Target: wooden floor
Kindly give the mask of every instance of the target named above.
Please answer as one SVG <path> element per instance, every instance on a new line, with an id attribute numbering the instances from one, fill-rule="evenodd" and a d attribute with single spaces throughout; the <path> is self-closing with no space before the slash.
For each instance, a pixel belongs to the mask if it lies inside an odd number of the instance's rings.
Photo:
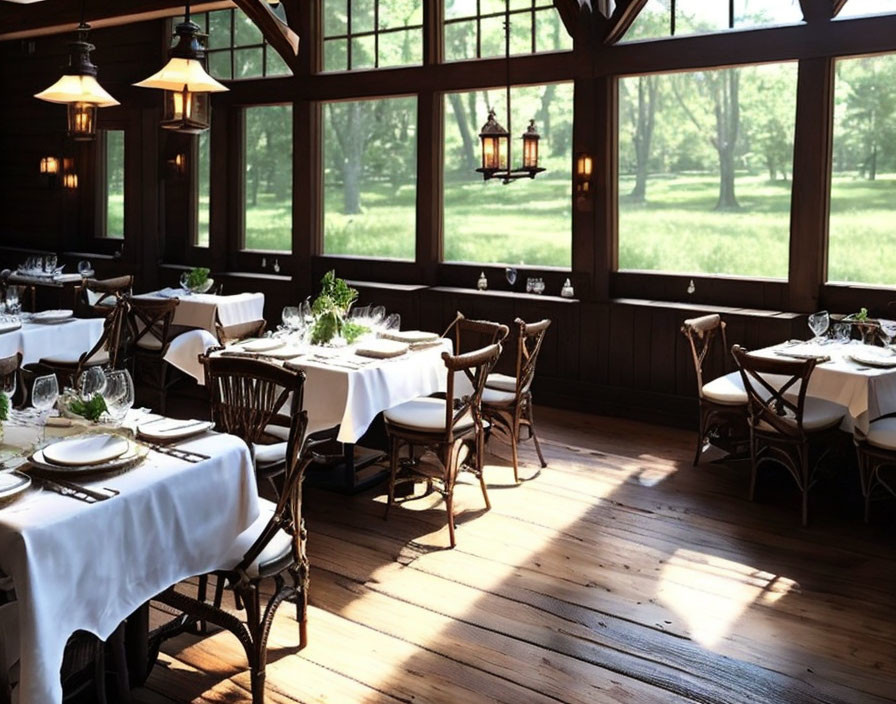
<path id="1" fill-rule="evenodd" d="M 526 482 L 514 487 L 511 469 L 497 456 L 486 469 L 493 509 L 485 513 L 479 488 L 470 477 L 456 492 L 460 515 L 456 550 L 448 550 L 443 505 L 428 498 L 404 504 L 383 521 L 383 498 L 378 491 L 351 497 L 312 490 L 305 492 L 312 574 L 309 647 L 298 653 L 294 608 L 281 607 L 273 632 L 267 683 L 268 702 L 372 703 L 376 702 L 475 703 L 607 702 L 732 704 L 896 701 L 896 525 L 885 516 L 867 528 L 849 508 L 817 510 L 810 529 L 800 529 L 796 499 L 751 504 L 745 499 L 747 471 L 745 466 L 690 465 L 693 434 L 624 421 L 544 410 L 539 419 L 548 468 L 538 472 L 529 446 L 524 451 Z M 135 692 L 137 703 L 248 701 L 248 674 L 238 642 L 225 632 L 203 638 L 186 635 L 170 641 L 145 687 Z M 505 456 L 508 448 L 496 443 L 494 451 Z"/>

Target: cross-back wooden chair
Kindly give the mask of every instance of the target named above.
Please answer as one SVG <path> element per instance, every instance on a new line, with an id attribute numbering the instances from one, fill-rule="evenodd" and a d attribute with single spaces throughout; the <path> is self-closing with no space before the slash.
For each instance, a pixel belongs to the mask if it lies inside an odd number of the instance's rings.
<path id="1" fill-rule="evenodd" d="M 518 466 L 518 446 L 522 427 L 528 429 L 528 437 L 532 439 L 542 468 L 547 466 L 543 456 L 537 436 L 534 421 L 531 386 L 534 378 L 538 356 L 551 321 L 546 319 L 529 324 L 517 317 L 513 323 L 516 330 L 516 356 L 514 377 L 493 372 L 488 376 L 482 398 L 483 417 L 490 423 L 490 432 L 503 437 L 511 446 L 515 482 L 519 483 Z"/>
<path id="2" fill-rule="evenodd" d="M 444 496 L 448 518 L 449 538 L 452 549 L 456 544 L 453 497 L 457 475 L 461 469 L 468 469 L 478 477 L 487 509 L 490 504 L 482 471 L 484 436 L 481 401 L 486 379 L 500 356 L 501 346 L 500 342 L 458 356 L 442 352 L 447 375 L 445 398 L 420 397 L 394 407 L 384 413 L 385 425 L 390 444 L 390 476 L 385 517 L 395 500 L 396 484 L 421 478 L 427 481 L 427 494 L 434 489 Z M 437 461 L 432 464 L 420 460 L 428 450 Z M 499 336 L 502 341 L 507 334 L 507 326 L 500 326 Z M 399 457 L 404 447 L 409 449 L 409 458 L 404 460 Z M 461 386 L 470 387 L 465 394 Z"/>
<path id="3" fill-rule="evenodd" d="M 295 414 L 302 410 L 302 384 L 297 385 L 295 372 L 280 365 L 262 360 L 237 356 L 215 354 L 220 348 L 214 348 L 198 358 L 204 367 L 206 383 L 210 396 L 212 418 L 220 430 L 239 436 L 249 445 L 258 478 L 267 480 L 274 489 L 280 493 L 275 479 L 286 471 L 288 443 L 270 432 L 271 426 L 290 429 Z"/>
<path id="4" fill-rule="evenodd" d="M 307 424 L 306 411 L 297 411 L 290 418 L 283 489 L 276 503 L 261 499 L 261 514 L 252 527 L 238 537 L 233 554 L 240 556 L 212 573 L 217 577 L 217 584 L 233 590 L 237 609 L 245 612 L 244 619 L 222 608 L 218 589 L 213 602 L 206 600 L 204 594 L 194 597 L 171 588 L 158 596 L 158 600 L 186 614 L 191 619 L 182 623 L 182 631 L 200 620 L 213 623 L 232 632 L 243 646 L 250 668 L 252 704 L 263 704 L 268 637 L 277 608 L 287 599 L 295 600 L 297 621 L 299 625 L 299 650 L 307 645 L 307 614 L 309 567 L 306 552 L 306 530 L 302 512 L 302 483 L 305 472 L 314 455 L 315 441 L 304 441 Z M 282 370 L 290 379 L 280 378 L 295 398 L 301 398 L 305 372 Z M 266 597 L 269 589 L 261 589 L 261 582 L 273 580 L 273 593 Z M 168 631 L 169 636 L 181 631 Z"/>
<path id="5" fill-rule="evenodd" d="M 872 421 L 864 433 L 857 425 L 854 429 L 854 443 L 856 448 L 861 487 L 864 499 L 864 522 L 869 523 L 872 501 L 888 498 L 896 498 L 896 415 L 891 414 Z"/>
<path id="6" fill-rule="evenodd" d="M 830 448 L 829 444 L 823 442 L 827 433 L 837 430 L 846 412 L 843 406 L 823 399 L 807 396 L 810 378 L 816 363 L 814 359 L 804 360 L 773 359 L 750 354 L 742 347 L 735 345 L 731 350 L 739 369 L 748 399 L 751 463 L 750 499 L 755 500 L 758 466 L 767 461 L 776 462 L 786 468 L 795 482 L 802 496 L 802 525 L 808 525 L 808 493 L 815 483 L 817 467 Z"/>
<path id="7" fill-rule="evenodd" d="M 699 419 L 697 443 L 693 464 L 698 465 L 703 450 L 712 434 L 722 443 L 726 442 L 723 436 L 728 435 L 728 450 L 732 450 L 738 439 L 746 434 L 747 395 L 739 372 L 735 370 L 709 381 L 705 381 L 705 368 L 713 359 L 713 351 L 720 340 L 724 360 L 728 347 L 725 323 L 718 313 L 684 320 L 681 330 L 688 342 L 695 370 L 699 402 Z"/>
<path id="8" fill-rule="evenodd" d="M 133 285 L 134 275 L 123 275 L 116 277 L 100 280 L 94 279 L 87 279 L 75 287 L 76 310 L 82 315 L 89 317 L 106 317 L 111 313 L 118 301 L 131 296 Z"/>
<path id="9" fill-rule="evenodd" d="M 507 326 L 491 321 L 470 319 L 458 311 L 454 319 L 442 335 L 442 337 L 448 337 L 453 331 L 454 353 L 457 354 L 478 349 L 497 343 L 506 336 Z M 502 337 L 502 328 L 504 332 Z"/>
<path id="10" fill-rule="evenodd" d="M 163 300 L 131 298 L 127 317 L 130 360 L 134 381 L 144 380 L 146 385 L 156 389 L 158 393 L 158 404 L 156 410 L 164 416 L 170 383 L 168 378 L 170 365 L 163 359 L 173 336 L 172 321 L 180 301 L 176 298 Z"/>
<path id="11" fill-rule="evenodd" d="M 111 369 L 118 367 L 123 332 L 129 307 L 129 299 L 126 297 L 116 298 L 116 304 L 112 306 L 103 323 L 103 329 L 100 337 L 90 350 L 80 354 L 68 349 L 62 349 L 57 353 L 40 359 L 37 370 L 43 373 L 55 373 L 59 380 L 61 388 L 67 386 L 75 387 L 80 381 L 81 374 L 88 368 L 98 366 Z"/>

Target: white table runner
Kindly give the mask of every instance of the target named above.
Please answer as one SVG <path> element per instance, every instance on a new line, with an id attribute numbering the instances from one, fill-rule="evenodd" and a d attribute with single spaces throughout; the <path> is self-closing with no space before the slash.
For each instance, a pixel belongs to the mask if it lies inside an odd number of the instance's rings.
<path id="1" fill-rule="evenodd" d="M 102 333 L 104 320 L 100 318 L 89 318 L 87 319 L 74 319 L 69 322 L 54 324 L 24 323 L 20 329 L 0 334 L 0 357 L 6 357 L 22 352 L 22 364 L 28 364 L 37 362 L 42 358 L 61 351 L 71 351 L 81 354 L 90 350 L 99 339 Z"/>
<path id="2" fill-rule="evenodd" d="M 247 323 L 263 319 L 264 303 L 264 293 L 243 293 L 231 295 L 199 294 L 189 294 L 180 289 L 169 288 L 158 291 L 139 295 L 135 298 L 179 298 L 180 302 L 177 308 L 172 323 L 176 325 L 203 329 L 216 335 L 215 322 L 219 322 L 225 327 Z"/>
<path id="3" fill-rule="evenodd" d="M 98 478 L 87 486 L 112 487 L 122 492 L 116 497 L 92 505 L 44 490 L 29 490 L 28 494 L 0 511 L 0 569 L 13 578 L 19 609 L 20 635 L 20 703 L 25 704 L 54 704 L 61 701 L 60 669 L 66 640 L 76 630 L 86 630 L 105 640 L 122 620 L 153 596 L 185 578 L 217 568 L 230 551 L 236 537 L 258 516 L 258 499 L 253 468 L 247 445 L 237 437 L 215 434 L 178 445 L 182 448 L 209 455 L 211 459 L 193 464 L 152 451 L 141 466 L 121 475 Z"/>

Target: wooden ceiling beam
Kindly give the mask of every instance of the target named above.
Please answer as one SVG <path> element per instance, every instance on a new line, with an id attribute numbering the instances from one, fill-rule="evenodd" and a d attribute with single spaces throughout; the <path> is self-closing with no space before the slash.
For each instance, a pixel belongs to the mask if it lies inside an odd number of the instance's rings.
<path id="1" fill-rule="evenodd" d="M 646 4 L 648 0 L 619 0 L 616 4 L 616 6 L 608 20 L 605 27 L 603 40 L 605 44 L 614 44 L 620 40 L 630 27 Z"/>
<path id="2" fill-rule="evenodd" d="M 822 22 L 829 21 L 835 14 L 834 9 L 839 0 L 800 0 L 800 4 L 805 22 Z M 845 0 L 840 1 L 841 7 Z"/>
<path id="3" fill-rule="evenodd" d="M 847 0 L 831 0 L 833 6 L 832 9 L 832 17 L 836 17 L 846 4 Z"/>
<path id="4" fill-rule="evenodd" d="M 299 49 L 299 36 L 292 28 L 275 14 L 266 0 L 234 0 L 235 4 L 256 24 L 269 44 L 273 47 L 294 73 L 299 73 L 298 53 Z"/>
<path id="5" fill-rule="evenodd" d="M 578 25 L 578 14 L 582 10 L 578 0 L 553 0 L 553 3 L 569 35 L 575 38 Z"/>

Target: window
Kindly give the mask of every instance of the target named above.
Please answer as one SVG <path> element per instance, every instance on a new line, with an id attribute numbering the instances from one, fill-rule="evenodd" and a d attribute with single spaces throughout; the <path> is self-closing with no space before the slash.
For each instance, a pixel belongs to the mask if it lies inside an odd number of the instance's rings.
<path id="1" fill-rule="evenodd" d="M 324 67 L 326 71 L 337 71 L 379 68 L 389 66 L 418 65 L 422 63 L 422 0 L 323 0 L 324 21 Z"/>
<path id="2" fill-rule="evenodd" d="M 104 238 L 120 239 L 124 237 L 125 212 L 124 205 L 125 151 L 124 130 L 103 130 L 101 144 L 102 167 L 99 179 L 102 201 L 102 216 L 103 226 L 100 230 Z"/>
<path id="3" fill-rule="evenodd" d="M 451 93 L 445 95 L 444 164 L 444 260 L 459 261 L 565 267 L 571 267 L 571 162 L 573 86 L 568 83 L 512 88 L 511 168 L 521 165 L 521 135 L 530 119 L 535 118 L 541 138 L 539 145 L 540 164 L 547 169 L 533 180 L 521 179 L 506 186 L 495 180 L 485 182 L 475 170 L 480 164 L 479 130 L 491 105 L 495 108 L 498 121 L 508 128 L 504 89 L 466 93 Z"/>
<path id="4" fill-rule="evenodd" d="M 292 172 L 292 106 L 276 105 L 245 108 L 244 140 L 243 144 L 245 164 L 243 185 L 244 201 L 244 248 L 250 250 L 265 250 L 287 252 L 292 250 Z"/>
<path id="5" fill-rule="evenodd" d="M 795 62 L 715 70 L 620 78 L 619 84 L 618 267 L 624 269 L 784 278 L 788 277 L 791 188 L 797 71 Z"/>
<path id="6" fill-rule="evenodd" d="M 715 32 L 736 28 L 742 28 L 800 23 L 803 19 L 799 0 L 735 0 L 731 3 L 727 0 L 649 0 L 625 35 L 625 41 Z"/>
<path id="7" fill-rule="evenodd" d="M 415 97 L 393 98 L 330 103 L 324 106 L 323 133 L 324 185 L 324 253 L 411 260 L 415 257 L 416 201 L 417 106 Z"/>
<path id="8" fill-rule="evenodd" d="M 835 114 L 829 231 L 828 280 L 896 286 L 896 232 L 893 227 L 896 210 L 896 114 L 896 83 L 892 80 L 896 69 L 896 54 L 844 59 L 836 61 L 835 98 Z"/>
<path id="9" fill-rule="evenodd" d="M 509 2 L 510 18 L 510 53 L 515 55 L 549 51 L 572 49 L 572 39 L 566 31 L 551 0 L 446 0 L 444 14 L 444 52 L 446 61 L 452 61 L 501 56 L 505 55 L 505 35 L 504 24 Z"/>
<path id="10" fill-rule="evenodd" d="M 210 132 L 206 130 L 199 134 L 198 138 L 196 167 L 196 238 L 195 245 L 201 247 L 209 247 L 210 207 Z"/>
<path id="11" fill-rule="evenodd" d="M 276 51 L 269 45 L 256 25 L 248 16 L 238 9 L 225 9 L 191 15 L 191 19 L 200 27 L 206 37 L 208 71 L 216 78 L 224 80 L 290 75 L 291 71 Z M 280 4 L 271 8 L 280 18 L 285 20 L 284 5 Z M 174 25 L 180 22 L 183 18 L 174 18 Z"/>
<path id="12" fill-rule="evenodd" d="M 896 12 L 896 0 L 848 0 L 845 5 L 837 15 L 837 19 L 841 19 Z"/>

